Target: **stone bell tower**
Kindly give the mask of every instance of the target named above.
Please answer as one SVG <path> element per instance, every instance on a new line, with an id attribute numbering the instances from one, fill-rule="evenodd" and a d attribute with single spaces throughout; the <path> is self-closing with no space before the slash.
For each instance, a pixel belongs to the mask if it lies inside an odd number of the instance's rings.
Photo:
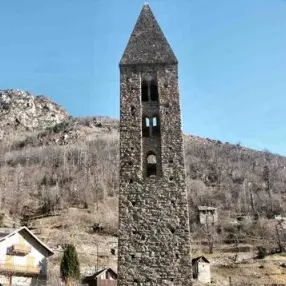
<path id="1" fill-rule="evenodd" d="M 145 4 L 138 19 L 120 63 L 120 174 L 119 217 L 118 286 L 142 285 L 151 286 L 187 286 L 192 285 L 189 220 L 185 180 L 185 172 L 178 81 L 178 62 L 155 18 L 149 6 Z"/>

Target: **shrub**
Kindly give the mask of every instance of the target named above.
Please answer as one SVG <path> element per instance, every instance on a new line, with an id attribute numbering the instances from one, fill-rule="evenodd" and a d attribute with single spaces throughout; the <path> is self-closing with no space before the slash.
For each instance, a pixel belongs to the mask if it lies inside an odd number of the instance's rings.
<path id="1" fill-rule="evenodd" d="M 258 246 L 257 251 L 258 249 L 257 257 L 258 259 L 262 259 L 266 257 L 267 256 L 267 252 L 266 248 L 262 247 L 263 246 Z"/>
<path id="2" fill-rule="evenodd" d="M 68 244 L 66 248 L 63 255 L 60 266 L 60 270 L 61 276 L 62 277 L 64 281 L 74 280 L 78 280 L 80 277 L 80 266 L 77 254 L 75 247 L 72 244 Z"/>
<path id="3" fill-rule="evenodd" d="M 48 127 L 47 130 L 50 131 L 55 132 L 53 133 L 58 133 L 63 131 L 67 131 L 67 130 L 69 126 L 69 122 L 65 121 L 60 123 L 59 123 L 51 127 Z"/>

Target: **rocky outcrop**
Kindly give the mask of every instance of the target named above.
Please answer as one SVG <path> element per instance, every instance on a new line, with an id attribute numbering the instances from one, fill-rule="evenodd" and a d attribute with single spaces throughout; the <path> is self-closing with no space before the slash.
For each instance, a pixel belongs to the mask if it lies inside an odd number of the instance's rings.
<path id="1" fill-rule="evenodd" d="M 0 90 L 0 140 L 6 134 L 16 129 L 31 130 L 48 128 L 67 120 L 69 116 L 67 112 L 60 106 L 51 101 L 50 99 L 44 96 L 35 96 L 30 93 L 25 91 L 9 89 L 10 90 Z"/>

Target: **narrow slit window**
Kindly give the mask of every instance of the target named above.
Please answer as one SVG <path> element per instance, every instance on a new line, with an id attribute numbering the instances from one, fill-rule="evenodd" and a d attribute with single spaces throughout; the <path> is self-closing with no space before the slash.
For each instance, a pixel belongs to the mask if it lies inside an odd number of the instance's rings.
<path id="1" fill-rule="evenodd" d="M 154 152 L 149 152 L 147 155 L 147 177 L 154 176 L 158 175 L 157 174 L 157 161 L 156 156 Z"/>
<path id="2" fill-rule="evenodd" d="M 131 106 L 131 115 L 134 116 L 135 116 L 135 107 L 133 106 Z"/>
<path id="3" fill-rule="evenodd" d="M 158 101 L 158 89 L 157 82 L 154 80 L 152 80 L 151 83 L 151 101 Z"/>
<path id="4" fill-rule="evenodd" d="M 142 83 L 141 89 L 142 95 L 142 102 L 147 102 L 148 100 L 148 83 L 145 79 Z"/>

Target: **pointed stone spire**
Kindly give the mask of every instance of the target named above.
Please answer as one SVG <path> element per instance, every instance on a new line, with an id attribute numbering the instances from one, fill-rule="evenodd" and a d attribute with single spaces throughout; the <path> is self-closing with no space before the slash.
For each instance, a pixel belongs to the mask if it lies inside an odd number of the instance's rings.
<path id="1" fill-rule="evenodd" d="M 172 50 L 152 12 L 149 5 L 146 2 L 143 7 L 134 29 L 132 33 L 122 58 L 119 65 L 146 64 L 177 64 L 177 59 Z"/>

